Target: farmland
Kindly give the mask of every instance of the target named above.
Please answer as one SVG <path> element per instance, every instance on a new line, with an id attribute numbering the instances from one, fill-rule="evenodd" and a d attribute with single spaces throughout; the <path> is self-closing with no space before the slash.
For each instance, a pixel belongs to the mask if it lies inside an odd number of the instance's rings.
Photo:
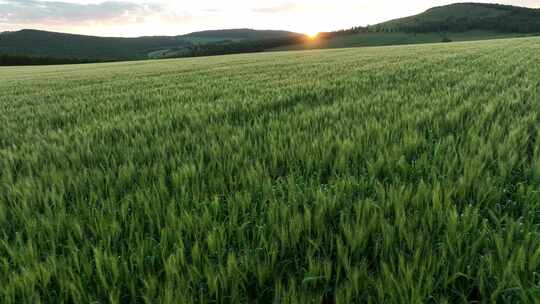
<path id="1" fill-rule="evenodd" d="M 13 303 L 443 303 L 470 302 L 531 303 L 540 300 L 540 56 L 540 38 L 526 38 L 445 44 L 283 52 L 187 59 L 61 66 L 0 68 L 0 303 Z"/>

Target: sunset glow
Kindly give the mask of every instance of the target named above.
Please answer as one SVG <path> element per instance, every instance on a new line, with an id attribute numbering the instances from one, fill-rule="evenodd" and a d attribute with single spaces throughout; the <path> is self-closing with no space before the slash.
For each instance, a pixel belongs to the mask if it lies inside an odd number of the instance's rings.
<path id="1" fill-rule="evenodd" d="M 316 39 L 319 33 L 317 32 L 309 32 L 305 34 L 309 37 L 309 38 L 313 40 Z"/>

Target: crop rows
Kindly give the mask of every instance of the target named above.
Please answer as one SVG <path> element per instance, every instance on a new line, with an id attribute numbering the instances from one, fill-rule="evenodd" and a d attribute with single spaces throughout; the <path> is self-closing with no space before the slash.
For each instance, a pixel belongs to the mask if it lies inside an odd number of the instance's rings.
<path id="1" fill-rule="evenodd" d="M 0 303 L 445 303 L 468 302 L 532 303 L 540 300 L 540 62 L 540 38 L 530 38 L 453 44 L 273 53 L 126 63 L 0 69 Z"/>

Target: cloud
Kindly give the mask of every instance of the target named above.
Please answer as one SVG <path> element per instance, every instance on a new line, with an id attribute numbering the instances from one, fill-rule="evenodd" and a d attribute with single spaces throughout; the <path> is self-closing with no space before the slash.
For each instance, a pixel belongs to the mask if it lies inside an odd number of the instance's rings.
<path id="1" fill-rule="evenodd" d="M 341 6 L 334 3 L 329 3 L 325 1 L 313 1 L 309 2 L 286 2 L 275 6 L 259 7 L 251 9 L 252 12 L 257 13 L 273 14 L 288 13 L 323 13 L 332 11 L 334 12 L 342 10 L 356 10 L 365 8 L 367 6 L 365 4 L 357 3 L 349 3 L 346 5 Z"/>
<path id="2" fill-rule="evenodd" d="M 225 12 L 225 10 L 221 8 L 206 8 L 201 10 L 204 12 L 213 13 L 221 13 Z"/>
<path id="3" fill-rule="evenodd" d="M 108 1 L 96 4 L 83 4 L 54 1 L 26 0 L 0 0 L 0 20 L 4 22 L 22 24 L 37 24 L 82 23 L 92 21 L 116 21 L 121 20 L 137 22 L 141 22 L 147 16 L 163 13 L 165 8 L 155 4 L 139 4 L 130 2 L 112 1 Z"/>
<path id="4" fill-rule="evenodd" d="M 336 0 L 332 2 L 315 0 L 308 1 L 300 0 L 294 1 L 286 1 L 276 5 L 260 6 L 251 9 L 251 12 L 258 13 L 272 14 L 289 13 L 299 13 L 322 12 L 345 10 L 369 11 L 370 10 L 383 8 L 389 11 L 396 11 L 388 8 L 390 7 L 394 8 L 398 5 L 402 5 L 407 7 L 422 8 L 426 9 L 434 6 L 460 2 L 460 1 L 445 0 L 431 1 L 402 1 L 397 3 L 393 0 L 382 0 L 377 2 L 363 1 Z M 508 0 L 504 1 L 484 0 L 477 0 L 477 2 L 493 2 L 520 6 L 533 7 L 540 7 L 540 0 Z"/>
<path id="5" fill-rule="evenodd" d="M 292 3 L 285 3 L 280 5 L 268 7 L 255 8 L 251 10 L 254 12 L 259 13 L 273 13 L 292 12 L 300 10 L 301 10 L 302 6 L 303 5 Z"/>

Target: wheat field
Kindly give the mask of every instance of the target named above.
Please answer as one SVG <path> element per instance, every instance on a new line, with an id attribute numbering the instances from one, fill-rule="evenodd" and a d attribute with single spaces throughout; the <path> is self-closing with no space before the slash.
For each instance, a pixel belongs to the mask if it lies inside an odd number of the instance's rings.
<path id="1" fill-rule="evenodd" d="M 452 303 L 469 302 L 532 303 L 540 300 L 540 37 L 463 43 L 269 53 L 188 59 L 41 67 L 0 68 L 0 303 Z"/>

